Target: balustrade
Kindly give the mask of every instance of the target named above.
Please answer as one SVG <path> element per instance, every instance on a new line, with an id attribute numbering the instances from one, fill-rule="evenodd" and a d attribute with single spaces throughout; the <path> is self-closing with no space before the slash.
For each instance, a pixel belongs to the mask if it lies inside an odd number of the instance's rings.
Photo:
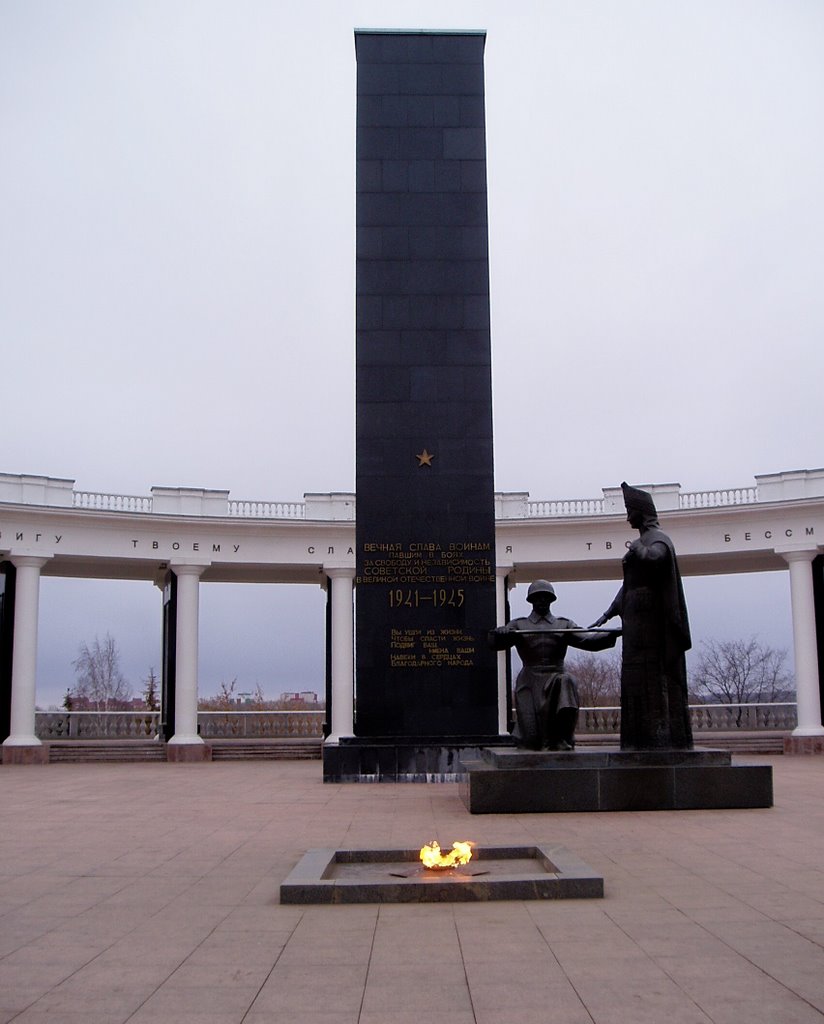
<path id="1" fill-rule="evenodd" d="M 203 739 L 321 738 L 326 711 L 198 711 L 198 731 Z M 122 711 L 100 712 L 36 712 L 36 734 L 41 740 L 154 739 L 159 734 L 160 712 L 126 712 Z"/>
<path id="2" fill-rule="evenodd" d="M 587 499 L 565 499 L 528 501 L 527 506 L 529 517 L 557 517 L 587 515 L 599 515 L 604 513 L 604 499 Z"/>
<path id="3" fill-rule="evenodd" d="M 301 711 L 198 711 L 199 736 L 204 739 L 239 739 L 318 738 L 322 736 L 326 710 Z M 36 712 L 36 735 L 40 740 L 154 739 L 158 735 L 160 712 Z M 719 732 L 791 731 L 797 724 L 796 703 L 690 704 L 691 725 L 696 733 Z M 577 731 L 583 735 L 607 735 L 620 733 L 621 707 L 581 707 Z"/>
<path id="4" fill-rule="evenodd" d="M 275 519 L 292 518 L 300 519 L 305 518 L 305 502 L 290 502 L 246 500 L 229 500 L 229 516 L 244 518 L 271 518 Z"/>
<path id="5" fill-rule="evenodd" d="M 246 739 L 289 738 L 314 738 L 322 736 L 322 729 L 326 711 L 200 711 L 198 715 L 199 731 L 203 740 L 233 738 Z"/>
<path id="6" fill-rule="evenodd" d="M 757 487 L 724 489 L 705 491 L 681 493 L 679 497 L 680 508 L 685 509 L 703 508 L 754 503 L 758 501 L 758 491 Z"/>
<path id="7" fill-rule="evenodd" d="M 576 731 L 583 734 L 610 734 L 620 732 L 620 725 L 621 711 L 620 707 L 581 707 Z"/>
<path id="8" fill-rule="evenodd" d="M 523 500 L 521 508 L 511 503 L 497 513 L 504 518 L 554 518 L 601 515 L 608 511 L 605 498 L 574 498 L 570 499 Z M 307 501 L 286 501 L 241 499 L 228 501 L 228 516 L 239 518 L 282 519 L 306 519 Z M 759 486 L 752 486 L 679 493 L 678 506 L 682 509 L 698 509 L 751 504 L 759 502 Z M 110 493 L 74 490 L 72 494 L 72 507 L 91 510 L 148 513 L 153 512 L 153 498 L 149 496 L 121 495 Z M 346 495 L 349 515 L 343 518 L 351 519 L 354 512 L 354 495 Z M 502 500 L 509 496 L 500 492 L 495 498 Z M 525 491 L 521 498 L 528 499 Z"/>
<path id="9" fill-rule="evenodd" d="M 143 512 L 152 513 L 153 501 L 151 496 L 120 495 L 108 493 L 84 491 L 73 491 L 72 507 L 106 511 Z"/>
<path id="10" fill-rule="evenodd" d="M 690 705 L 690 711 L 693 728 L 697 731 L 755 731 L 770 730 L 777 731 L 792 730 L 797 725 L 797 711 L 795 703 L 767 703 L 765 704 L 722 704 Z"/>
<path id="11" fill-rule="evenodd" d="M 36 712 L 36 735 L 42 740 L 55 740 L 72 739 L 85 740 L 108 739 L 153 739 L 157 736 L 160 716 L 159 712 L 124 712 L 120 711 L 104 712 Z"/>
<path id="12" fill-rule="evenodd" d="M 527 518 L 556 518 L 605 514 L 605 501 L 601 498 L 530 500 L 526 502 Z M 73 507 L 92 510 L 149 513 L 153 511 L 152 496 L 122 495 L 102 492 L 74 491 L 72 497 Z M 273 519 L 305 519 L 306 503 L 298 501 L 242 500 L 228 501 L 229 517 Z M 693 509 L 748 504 L 758 502 L 758 487 L 748 487 L 683 493 L 679 495 L 680 509 Z"/>
<path id="13" fill-rule="evenodd" d="M 693 704 L 689 706 L 692 727 L 695 732 L 774 731 L 791 731 L 797 724 L 797 707 L 794 703 Z M 616 706 L 581 708 L 577 731 L 582 734 L 608 734 L 620 732 L 621 708 Z"/>

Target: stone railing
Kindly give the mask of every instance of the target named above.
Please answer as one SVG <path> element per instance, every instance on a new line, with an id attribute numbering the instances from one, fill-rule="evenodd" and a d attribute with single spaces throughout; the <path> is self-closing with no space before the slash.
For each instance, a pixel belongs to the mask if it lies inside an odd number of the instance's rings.
<path id="1" fill-rule="evenodd" d="M 153 739 L 157 736 L 161 713 L 152 711 L 138 712 L 110 711 L 111 712 L 36 712 L 36 735 L 42 740 L 76 739 L 83 740 L 110 739 Z"/>
<path id="2" fill-rule="evenodd" d="M 557 517 L 591 515 L 602 515 L 606 509 L 604 499 L 569 499 L 534 501 L 527 501 L 527 517 Z"/>
<path id="3" fill-rule="evenodd" d="M 229 516 L 244 518 L 264 518 L 277 519 L 290 518 L 301 519 L 305 518 L 305 502 L 289 502 L 254 500 L 230 500 L 228 504 L 229 508 Z"/>
<path id="4" fill-rule="evenodd" d="M 151 487 L 151 496 L 121 495 L 112 493 L 75 490 L 73 479 L 0 472 L 0 504 L 7 502 L 114 512 L 269 519 L 302 519 L 312 521 L 354 521 L 356 496 L 349 492 L 305 493 L 303 501 L 229 500 L 229 490 L 171 487 Z M 824 468 L 757 475 L 753 486 L 682 492 L 680 483 L 643 484 L 652 494 L 659 511 L 692 510 L 824 497 Z M 495 493 L 496 517 L 500 519 L 553 518 L 606 515 L 625 515 L 621 487 L 604 487 L 602 497 L 540 500 L 530 500 L 528 491 Z"/>
<path id="5" fill-rule="evenodd" d="M 756 503 L 758 499 L 758 487 L 753 487 L 726 489 L 692 492 L 684 492 L 679 495 L 680 508 L 685 509 L 705 508 Z"/>
<path id="6" fill-rule="evenodd" d="M 526 518 L 552 518 L 602 515 L 608 512 L 622 515 L 624 510 L 608 508 L 604 498 L 576 498 L 570 499 L 526 500 Z M 228 500 L 228 516 L 239 518 L 284 519 L 306 519 L 306 501 L 251 500 Z M 72 495 L 72 507 L 104 511 L 152 513 L 154 508 L 153 497 L 82 491 L 74 491 Z M 696 509 L 756 503 L 759 499 L 757 486 L 681 493 L 677 497 L 680 509 Z"/>
<path id="7" fill-rule="evenodd" d="M 302 711 L 198 711 L 199 734 L 205 739 L 321 738 L 326 710 Z M 36 712 L 36 734 L 41 740 L 154 739 L 158 734 L 160 712 Z M 703 733 L 710 732 L 791 731 L 797 724 L 796 703 L 747 703 L 689 705 L 693 730 Z M 616 734 L 620 732 L 621 707 L 581 707 L 577 731 L 583 735 Z"/>
<path id="8" fill-rule="evenodd" d="M 321 737 L 326 711 L 198 711 L 199 732 L 204 739 L 243 738 L 290 738 Z M 158 735 L 160 712 L 87 712 L 36 712 L 36 735 L 42 740 L 154 739 Z"/>
<path id="9" fill-rule="evenodd" d="M 760 731 L 765 730 L 782 731 L 795 729 L 797 722 L 797 705 L 793 703 L 742 703 L 740 704 L 718 704 L 690 705 L 691 720 L 694 729 L 698 731 Z"/>
<path id="10" fill-rule="evenodd" d="M 149 513 L 153 512 L 153 498 L 149 496 L 122 495 L 106 493 L 85 491 L 73 491 L 72 506 L 76 508 L 110 511 Z"/>
<path id="11" fill-rule="evenodd" d="M 576 732 L 583 734 L 611 734 L 620 732 L 621 707 L 608 706 L 610 707 L 584 707 L 580 709 Z"/>
<path id="12" fill-rule="evenodd" d="M 203 739 L 229 739 L 306 738 L 321 737 L 323 724 L 327 713 L 323 710 L 315 711 L 198 711 L 199 732 Z"/>
<path id="13" fill-rule="evenodd" d="M 790 731 L 797 726 L 797 705 L 793 703 L 741 703 L 737 704 L 690 704 L 691 725 L 696 732 L 773 731 Z M 611 734 L 620 732 L 621 710 L 619 706 L 589 708 L 581 707 L 577 730 L 580 734 Z"/>

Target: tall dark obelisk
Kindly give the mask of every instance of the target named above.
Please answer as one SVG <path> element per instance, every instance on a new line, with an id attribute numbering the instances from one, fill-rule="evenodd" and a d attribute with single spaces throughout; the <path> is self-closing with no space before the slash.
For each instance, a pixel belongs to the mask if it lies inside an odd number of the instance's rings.
<path id="1" fill-rule="evenodd" d="M 497 738 L 497 660 L 485 643 L 486 632 L 496 621 L 494 507 L 483 52 L 485 33 L 395 32 L 357 32 L 357 140 L 356 691 L 354 744 L 341 774 L 398 777 L 458 770 L 455 752 Z"/>

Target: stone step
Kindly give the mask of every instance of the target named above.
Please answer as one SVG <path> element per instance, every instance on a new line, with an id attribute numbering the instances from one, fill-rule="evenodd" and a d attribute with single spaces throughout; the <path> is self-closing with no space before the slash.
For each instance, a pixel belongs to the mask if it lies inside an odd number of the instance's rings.
<path id="1" fill-rule="evenodd" d="M 71 741 L 50 741 L 49 763 L 91 763 L 166 762 L 166 745 L 153 741 L 90 741 L 75 740 Z M 212 748 L 212 759 L 224 761 L 259 760 L 294 760 L 321 759 L 323 742 L 319 739 L 225 740 L 208 740 Z M 782 754 L 784 749 L 784 733 L 750 733 L 740 734 L 720 733 L 714 734 L 696 733 L 695 746 L 727 750 L 735 753 Z M 578 749 L 602 746 L 618 746 L 618 735 L 582 735 L 577 738 Z"/>
<path id="2" fill-rule="evenodd" d="M 155 741 L 90 741 L 74 740 L 70 741 L 53 741 L 49 743 L 50 752 L 49 763 L 86 763 L 166 762 L 166 745 Z M 321 739 L 285 739 L 269 740 L 210 740 L 213 760 L 300 760 L 321 758 Z"/>
<path id="3" fill-rule="evenodd" d="M 780 732 L 750 732 L 740 733 L 695 731 L 694 736 L 695 747 L 702 747 L 726 750 L 737 753 L 781 754 L 784 752 L 784 738 L 790 733 Z M 576 747 L 618 746 L 620 739 L 617 734 L 607 735 L 584 735 L 576 736 Z"/>
<path id="4" fill-rule="evenodd" d="M 110 742 L 100 741 L 54 741 L 49 743 L 49 763 L 132 762 L 166 762 L 166 751 L 164 745 L 153 741 L 114 741 Z"/>
<path id="5" fill-rule="evenodd" d="M 276 741 L 225 741 L 212 743 L 212 760 L 290 760 L 321 759 L 322 742 L 319 738 L 299 741 L 292 740 Z"/>

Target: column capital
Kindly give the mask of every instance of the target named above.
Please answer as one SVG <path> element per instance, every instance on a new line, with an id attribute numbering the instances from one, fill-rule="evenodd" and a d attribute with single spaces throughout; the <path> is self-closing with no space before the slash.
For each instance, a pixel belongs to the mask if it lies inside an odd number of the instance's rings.
<path id="1" fill-rule="evenodd" d="M 47 556 L 24 554 L 16 554 L 12 552 L 8 557 L 9 561 L 17 568 L 31 567 L 40 569 L 50 561 L 52 556 Z"/>
<path id="2" fill-rule="evenodd" d="M 505 584 L 506 592 L 511 592 L 517 585 L 517 581 L 514 577 L 515 568 L 513 563 L 506 565 L 496 565 L 495 576 Z"/>
<path id="3" fill-rule="evenodd" d="M 819 553 L 818 548 L 783 546 L 776 546 L 773 550 L 779 555 L 789 564 L 800 562 L 811 562 Z"/>
<path id="4" fill-rule="evenodd" d="M 192 576 L 198 578 L 210 567 L 211 563 L 199 563 L 179 562 L 169 561 L 169 568 L 178 576 Z"/>
<path id="5" fill-rule="evenodd" d="M 343 578 L 348 578 L 353 581 L 355 577 L 355 566 L 337 567 L 330 567 L 324 566 L 323 571 L 326 576 L 332 579 Z"/>

